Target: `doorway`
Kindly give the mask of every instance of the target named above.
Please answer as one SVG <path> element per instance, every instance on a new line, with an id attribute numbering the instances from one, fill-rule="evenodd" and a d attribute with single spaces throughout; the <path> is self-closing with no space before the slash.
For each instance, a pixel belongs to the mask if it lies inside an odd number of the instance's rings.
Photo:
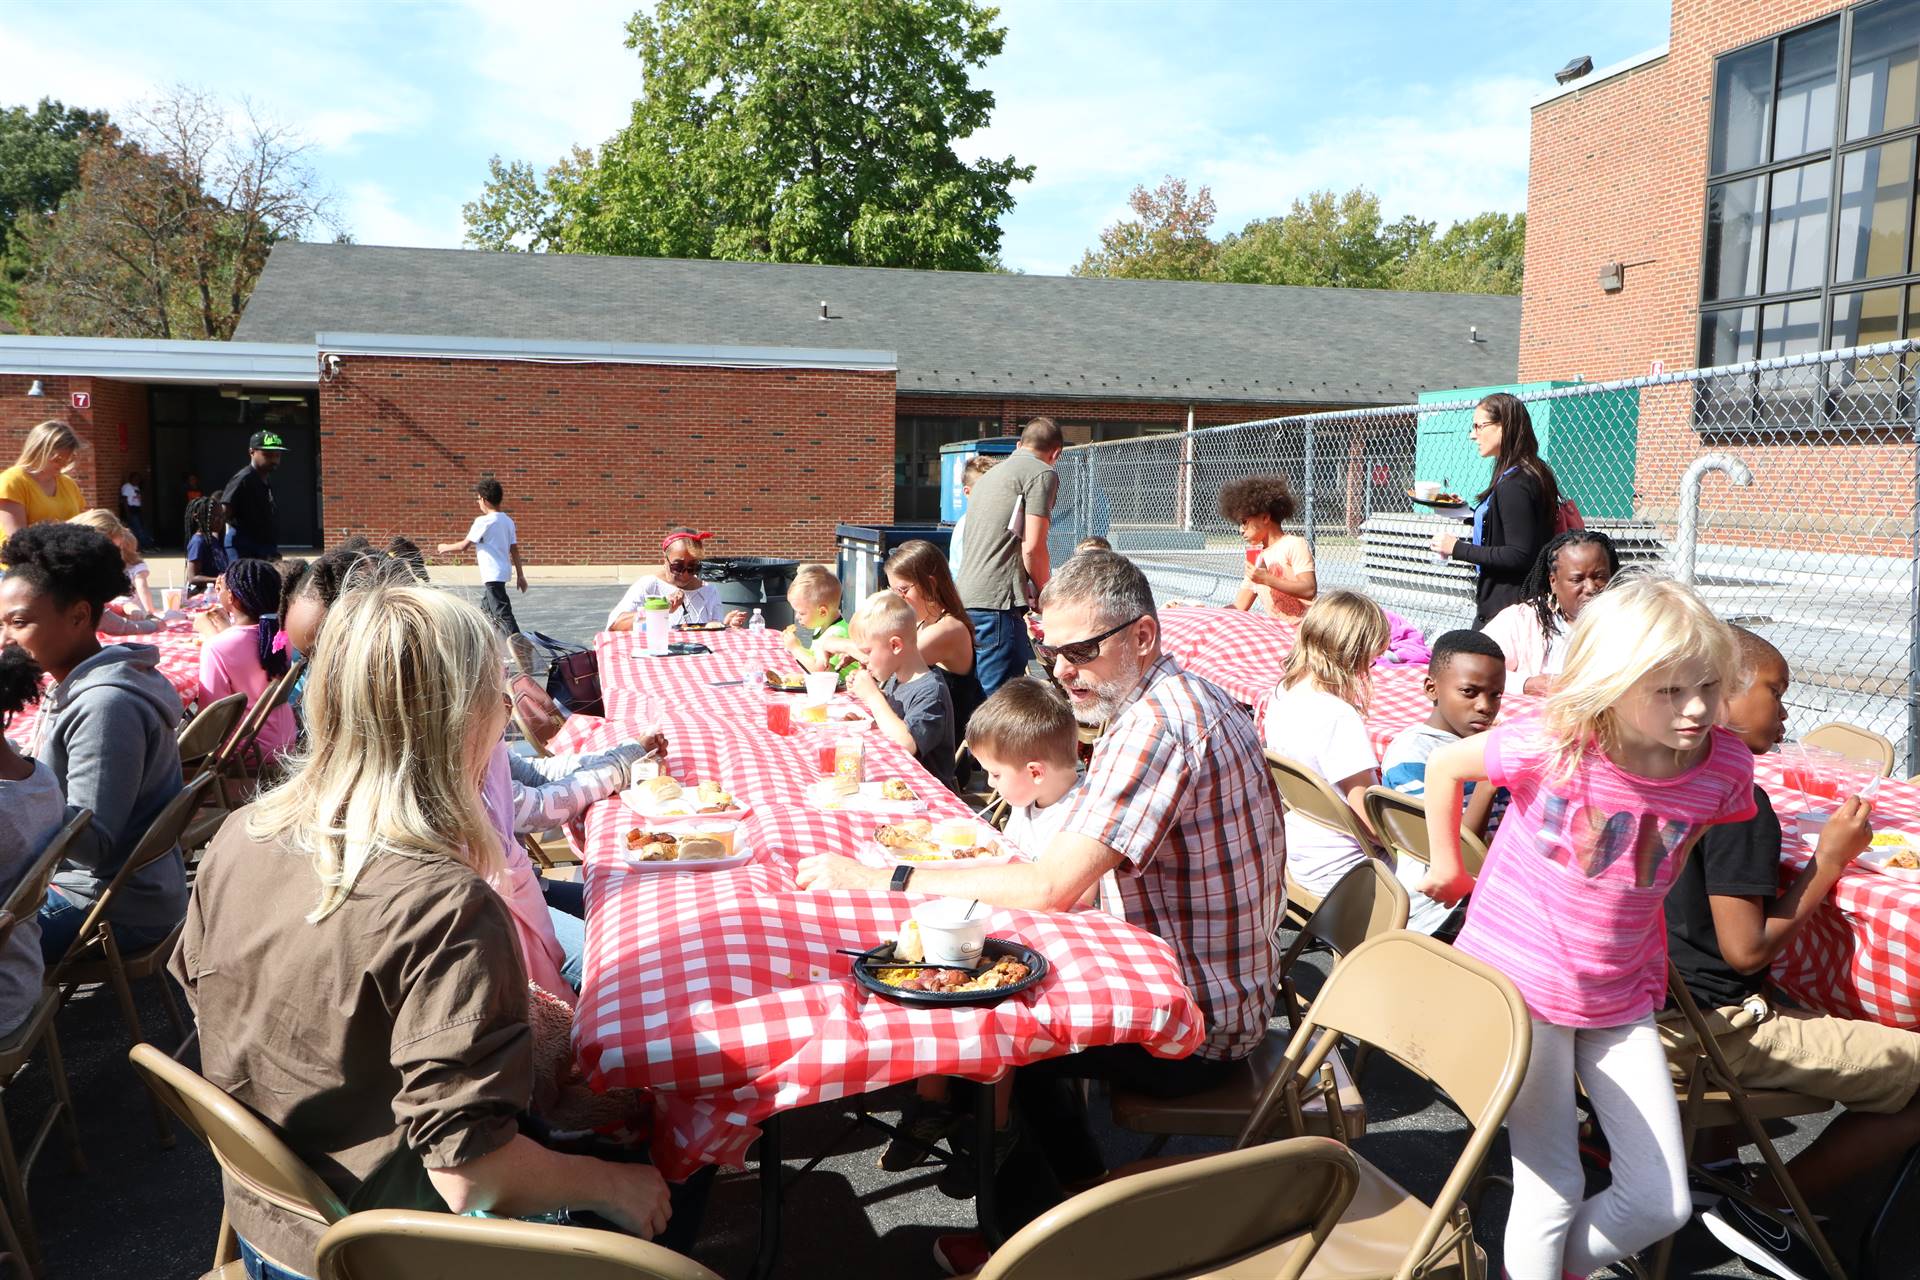
<path id="1" fill-rule="evenodd" d="M 187 477 L 197 475 L 201 493 L 218 495 L 231 477 L 248 464 L 248 441 L 254 431 L 273 430 L 282 437 L 288 448 L 271 479 L 278 525 L 278 540 L 283 550 L 317 547 L 320 543 L 321 517 L 318 483 L 317 397 L 313 392 L 257 388 L 223 389 L 214 387 L 154 386 L 150 388 L 150 416 L 153 452 L 151 509 L 155 536 L 164 546 L 184 545 Z"/>

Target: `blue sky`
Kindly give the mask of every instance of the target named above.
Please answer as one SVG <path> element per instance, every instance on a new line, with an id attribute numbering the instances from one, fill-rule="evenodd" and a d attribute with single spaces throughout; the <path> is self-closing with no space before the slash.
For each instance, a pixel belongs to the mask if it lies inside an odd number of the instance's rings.
<path id="1" fill-rule="evenodd" d="M 1016 157 L 1039 168 L 1004 224 L 1006 262 L 1035 273 L 1064 273 L 1124 209 L 1128 190 L 1171 173 L 1212 186 L 1223 230 L 1277 212 L 1312 189 L 1366 186 L 1379 193 L 1388 217 L 1410 212 L 1444 221 L 1487 209 L 1519 210 L 1525 204 L 1528 104 L 1571 57 L 1587 53 L 1602 67 L 1665 42 L 1667 0 L 1495 0 L 1068 3 L 1014 0 L 1002 6 L 1007 51 L 978 75 L 999 97 L 993 124 L 962 150 Z M 548 164 L 574 142 L 596 145 L 620 126 L 640 85 L 638 61 L 622 44 L 633 0 L 465 0 L 203 3 L 0 0 L 0 106 L 49 96 L 119 112 L 173 83 L 190 83 L 294 126 L 313 141 L 312 162 L 358 242 L 458 247 L 461 206 L 478 192 L 491 153 Z"/>

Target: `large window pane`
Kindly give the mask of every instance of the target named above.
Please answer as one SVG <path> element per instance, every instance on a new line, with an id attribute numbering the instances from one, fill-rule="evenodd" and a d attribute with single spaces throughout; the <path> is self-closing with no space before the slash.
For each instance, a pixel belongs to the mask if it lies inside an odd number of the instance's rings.
<path id="1" fill-rule="evenodd" d="M 1709 187 L 1703 298 L 1708 301 L 1748 296 L 1759 292 L 1761 244 L 1759 219 L 1764 179 L 1756 177 Z"/>
<path id="2" fill-rule="evenodd" d="M 1818 299 L 1805 299 L 1784 303 L 1772 304 L 1761 309 L 1761 330 L 1757 353 L 1760 358 L 1771 358 L 1815 351 L 1820 348 L 1821 309 Z"/>
<path id="3" fill-rule="evenodd" d="M 1828 150 L 1834 143 L 1839 23 L 1836 19 L 1788 37 L 1781 42 L 1778 99 L 1774 128 L 1773 161 L 1784 160 L 1816 150 Z"/>
<path id="4" fill-rule="evenodd" d="M 1775 173 L 1771 180 L 1768 239 L 1764 277 L 1766 293 L 1821 287 L 1826 254 L 1831 161 L 1823 161 Z"/>
<path id="5" fill-rule="evenodd" d="M 1845 282 L 1904 273 L 1908 261 L 1907 244 L 1913 188 L 1915 143 L 1909 139 L 1849 154 L 1842 161 L 1840 226 L 1835 281 Z"/>
<path id="6" fill-rule="evenodd" d="M 1882 0 L 1854 11 L 1846 137 L 1851 140 L 1910 126 L 1920 117 L 1920 0 Z"/>
<path id="7" fill-rule="evenodd" d="M 1758 307 L 1746 306 L 1702 313 L 1699 367 L 1714 367 L 1754 359 L 1756 348 Z"/>
<path id="8" fill-rule="evenodd" d="M 1764 162 L 1770 117 L 1773 45 L 1766 44 L 1720 59 L 1716 67 L 1710 172 L 1721 173 L 1746 168 Z"/>
<path id="9" fill-rule="evenodd" d="M 1897 339 L 1902 336 L 1902 309 L 1904 289 L 1894 287 L 1836 295 L 1833 302 L 1832 346 L 1839 347 L 1865 345 Z"/>

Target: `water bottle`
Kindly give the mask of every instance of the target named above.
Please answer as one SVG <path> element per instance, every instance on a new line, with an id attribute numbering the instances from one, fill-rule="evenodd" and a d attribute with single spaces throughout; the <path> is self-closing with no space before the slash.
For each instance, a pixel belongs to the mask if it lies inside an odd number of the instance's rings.
<path id="1" fill-rule="evenodd" d="M 670 609 L 668 601 L 663 597 L 650 597 L 645 602 L 644 612 L 645 618 L 646 651 L 649 656 L 665 656 L 669 653 Z"/>
<path id="2" fill-rule="evenodd" d="M 762 609 L 755 607 L 752 612 L 746 628 L 751 632 L 764 632 L 767 626 Z"/>

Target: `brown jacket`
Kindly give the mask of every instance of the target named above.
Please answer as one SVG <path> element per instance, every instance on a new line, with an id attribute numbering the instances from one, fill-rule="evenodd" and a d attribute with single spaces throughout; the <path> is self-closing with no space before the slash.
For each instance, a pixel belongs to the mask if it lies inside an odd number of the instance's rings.
<path id="1" fill-rule="evenodd" d="M 207 851 L 189 905 L 183 937 L 169 967 L 194 1006 L 201 1035 L 202 1074 L 277 1127 L 287 1142 L 351 1208 L 437 1206 L 424 1168 L 448 1168 L 476 1159 L 510 1141 L 529 1099 L 534 1068 L 525 979 L 507 910 L 488 885 L 452 857 L 385 855 L 368 864 L 348 902 L 317 925 L 304 919 L 318 901 L 320 883 L 305 857 L 248 838 L 245 808 L 225 823 Z M 225 1196 L 232 1226 L 256 1249 L 288 1268 L 311 1275 L 321 1227 L 276 1210 L 228 1181 Z"/>

